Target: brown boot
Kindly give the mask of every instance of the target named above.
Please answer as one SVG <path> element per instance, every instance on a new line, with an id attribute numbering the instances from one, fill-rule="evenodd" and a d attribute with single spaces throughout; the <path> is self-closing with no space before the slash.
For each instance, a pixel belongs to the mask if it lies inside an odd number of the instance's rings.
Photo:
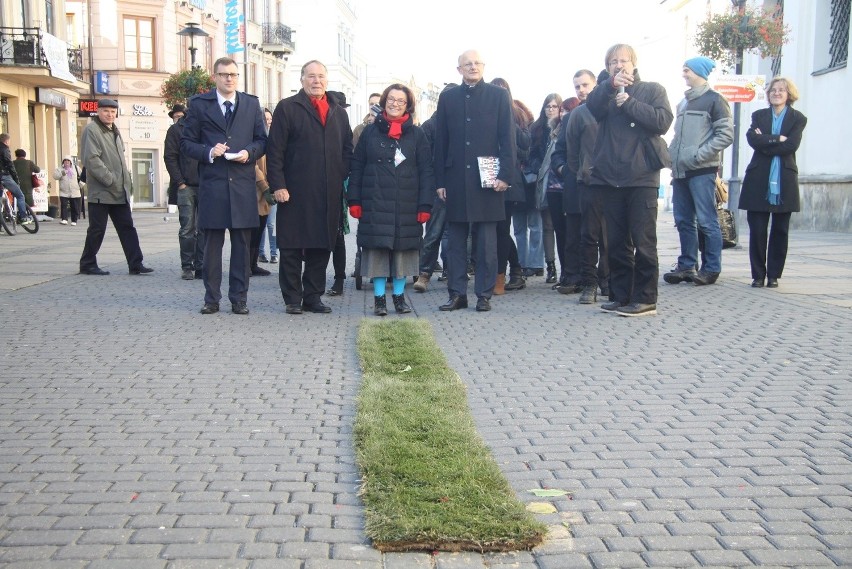
<path id="1" fill-rule="evenodd" d="M 498 274 L 493 293 L 495 295 L 501 295 L 505 294 L 505 273 L 501 274 Z"/>

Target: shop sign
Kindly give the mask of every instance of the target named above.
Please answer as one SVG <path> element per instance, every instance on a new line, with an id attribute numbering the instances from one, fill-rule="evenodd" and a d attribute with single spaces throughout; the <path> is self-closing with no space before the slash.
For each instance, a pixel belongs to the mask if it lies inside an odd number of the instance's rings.
<path id="1" fill-rule="evenodd" d="M 98 100 L 94 99 L 80 99 L 78 102 L 78 117 L 82 118 L 93 117 L 97 116 L 98 104 Z"/>
<path id="2" fill-rule="evenodd" d="M 712 85 L 712 88 L 721 94 L 729 103 L 766 102 L 765 87 L 765 77 L 762 75 L 723 75 L 718 77 Z"/>
<path id="3" fill-rule="evenodd" d="M 43 104 L 61 109 L 66 109 L 66 100 L 65 96 L 58 92 L 50 89 L 36 88 L 36 97 L 38 102 Z"/>

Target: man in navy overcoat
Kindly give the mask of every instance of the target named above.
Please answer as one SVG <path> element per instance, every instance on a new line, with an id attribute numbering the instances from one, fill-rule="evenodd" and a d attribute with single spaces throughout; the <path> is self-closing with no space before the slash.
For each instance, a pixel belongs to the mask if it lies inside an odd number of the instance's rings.
<path id="1" fill-rule="evenodd" d="M 215 62 L 213 76 L 217 89 L 193 97 L 190 101 L 181 140 L 181 151 L 199 162 L 198 224 L 206 235 L 202 276 L 205 288 L 204 306 L 201 310 L 202 314 L 218 313 L 221 296 L 222 256 L 225 229 L 230 230 L 231 252 L 228 296 L 235 314 L 248 314 L 247 297 L 250 271 L 249 250 L 251 230 L 258 226 L 258 211 L 255 181 L 255 162 L 265 154 L 267 137 L 263 113 L 257 98 L 236 90 L 239 77 L 238 68 L 233 59 L 222 57 Z"/>

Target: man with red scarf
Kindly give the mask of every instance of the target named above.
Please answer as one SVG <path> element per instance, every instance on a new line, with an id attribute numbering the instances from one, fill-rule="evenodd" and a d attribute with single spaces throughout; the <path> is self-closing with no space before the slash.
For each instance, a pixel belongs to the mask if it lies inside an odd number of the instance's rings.
<path id="1" fill-rule="evenodd" d="M 334 98 L 327 96 L 327 67 L 316 59 L 306 63 L 301 70 L 302 89 L 296 94 L 279 102 L 274 112 L 267 150 L 267 178 L 274 198 L 279 204 L 276 217 L 278 246 L 280 250 L 279 282 L 288 314 L 300 314 L 304 311 L 327 314 L 332 310 L 320 300 L 325 288 L 326 271 L 331 251 L 335 244 L 341 216 L 343 181 L 348 177 L 352 152 L 352 134 L 347 113 Z"/>

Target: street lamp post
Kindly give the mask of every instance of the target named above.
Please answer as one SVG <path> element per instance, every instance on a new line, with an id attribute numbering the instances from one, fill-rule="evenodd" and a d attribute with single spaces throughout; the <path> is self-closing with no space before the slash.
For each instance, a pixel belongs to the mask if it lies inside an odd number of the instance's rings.
<path id="1" fill-rule="evenodd" d="M 190 39 L 190 46 L 189 48 L 191 60 L 191 68 L 196 68 L 196 55 L 197 49 L 194 45 L 194 37 L 206 37 L 210 35 L 199 27 L 200 24 L 193 22 L 186 22 L 186 27 L 176 34 L 180 36 L 188 36 Z"/>

